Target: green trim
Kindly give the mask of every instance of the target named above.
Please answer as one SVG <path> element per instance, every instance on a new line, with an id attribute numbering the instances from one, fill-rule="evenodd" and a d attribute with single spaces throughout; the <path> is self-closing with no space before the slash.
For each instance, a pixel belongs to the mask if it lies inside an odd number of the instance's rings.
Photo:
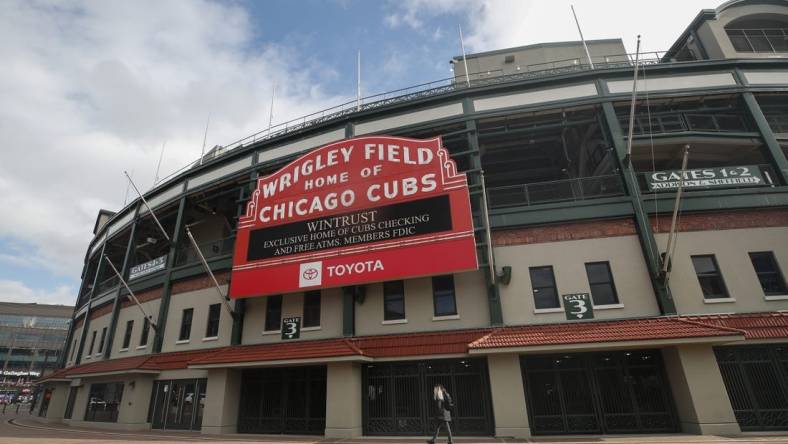
<path id="1" fill-rule="evenodd" d="M 90 321 L 90 315 L 93 301 L 94 301 L 93 294 L 91 294 L 91 298 L 88 302 L 79 342 L 78 352 L 73 365 L 79 365 L 82 359 L 82 354 L 84 350 L 84 345 L 87 335 L 87 330 L 89 329 Z M 93 281 L 92 288 L 95 289 L 97 284 L 98 278 L 102 269 L 104 262 L 102 259 L 107 243 L 106 241 L 102 246 Z"/>
<path id="2" fill-rule="evenodd" d="M 627 156 L 623 133 L 615 112 L 612 102 L 605 102 L 602 107 L 624 180 L 625 187 L 631 199 L 638 236 L 646 263 L 649 270 L 650 279 L 662 314 L 667 315 L 676 314 L 676 308 L 669 288 L 662 279 L 660 267 L 661 263 L 659 251 L 648 216 L 643 208 L 638 182 L 631 164 Z"/>
<path id="3" fill-rule="evenodd" d="M 170 245 L 170 250 L 168 254 L 166 269 L 162 291 L 162 295 L 157 322 L 157 327 L 154 331 L 153 353 L 160 353 L 162 348 L 164 337 L 172 288 L 173 274 L 173 269 L 176 253 L 183 237 L 184 228 L 183 225 L 183 218 L 187 201 L 186 196 L 182 194 L 180 198 L 179 206 L 175 224 L 175 228 Z"/>
<path id="4" fill-rule="evenodd" d="M 788 161 L 782 150 L 780 145 L 770 127 L 753 93 L 749 92 L 744 92 L 742 96 L 746 105 L 752 116 L 772 157 L 772 161 L 775 167 L 777 172 L 780 176 L 780 182 L 784 184 L 788 184 Z"/>
<path id="5" fill-rule="evenodd" d="M 593 219 L 603 219 L 629 217 L 634 216 L 634 209 L 630 198 L 626 196 L 621 197 L 590 199 L 586 200 L 527 206 L 490 210 L 491 226 L 496 229 L 528 225 L 533 225 L 586 220 Z"/>

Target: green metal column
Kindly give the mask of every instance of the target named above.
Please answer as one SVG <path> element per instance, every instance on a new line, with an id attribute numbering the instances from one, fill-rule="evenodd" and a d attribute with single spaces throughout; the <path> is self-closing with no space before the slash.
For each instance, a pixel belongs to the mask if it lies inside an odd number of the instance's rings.
<path id="1" fill-rule="evenodd" d="M 768 122 L 753 93 L 749 92 L 744 92 L 742 96 L 751 116 L 755 122 L 770 153 L 775 167 L 779 175 L 779 179 L 782 184 L 788 184 L 788 161 Z"/>
<path id="2" fill-rule="evenodd" d="M 107 340 L 107 345 L 103 353 L 105 359 L 109 360 L 116 330 L 120 309 L 122 305 L 121 294 L 123 287 L 119 284 L 113 303 L 112 315 Z M 133 253 L 135 249 L 137 219 L 139 212 L 139 204 L 137 204 L 132 222 L 130 236 L 127 244 L 127 248 L 124 257 L 123 262 L 119 271 L 124 280 L 128 278 L 128 267 Z"/>
<path id="3" fill-rule="evenodd" d="M 470 170 L 475 174 L 467 173 L 472 205 L 475 196 L 477 203 L 476 207 L 482 213 L 484 202 L 481 195 L 483 191 L 481 177 L 482 167 L 481 154 L 479 146 L 475 119 L 469 118 L 466 121 L 468 148 L 474 152 L 469 154 Z M 495 275 L 491 275 L 489 266 L 482 266 L 487 285 L 488 302 L 490 317 L 490 325 L 499 326 L 503 325 L 502 310 L 499 286 Z M 477 239 L 477 249 L 481 246 L 486 249 L 493 249 L 494 245 L 488 245 L 484 234 L 487 230 L 486 221 L 482 214 L 476 214 L 481 224 L 475 230 L 476 234 L 482 234 L 484 240 L 480 243 Z M 463 104 L 464 113 L 469 114 L 473 113 L 473 102 L 469 99 L 464 99 Z M 486 264 L 487 256 L 479 263 Z"/>
<path id="4" fill-rule="evenodd" d="M 669 287 L 665 285 L 661 275 L 661 257 L 648 216 L 643 208 L 641 195 L 634 169 L 630 162 L 625 161 L 626 155 L 626 147 L 625 138 L 617 117 L 612 102 L 604 102 L 602 106 L 604 115 L 611 138 L 615 148 L 616 156 L 628 196 L 630 196 L 633 207 L 638 235 L 650 275 L 652 286 L 655 292 L 662 314 L 676 314 L 676 308 Z"/>
<path id="5" fill-rule="evenodd" d="M 348 286 L 346 287 L 342 287 L 342 292 L 343 310 L 342 314 L 343 330 L 343 336 L 348 337 L 355 336 L 355 322 L 356 286 Z"/>
<path id="6" fill-rule="evenodd" d="M 90 316 L 93 300 L 95 295 L 94 291 L 96 287 L 99 275 L 101 273 L 104 261 L 103 258 L 104 253 L 107 243 L 107 239 L 105 239 L 98 257 L 98 261 L 94 278 L 92 284 L 91 295 L 84 318 L 83 325 L 76 357 L 74 363 L 75 366 L 81 363 L 85 340 L 87 336 L 87 332 L 90 324 Z"/>
<path id="7" fill-rule="evenodd" d="M 180 245 L 185 229 L 183 225 L 183 218 L 187 199 L 185 195 L 180 198 L 174 231 L 170 245 L 170 249 L 168 253 L 165 276 L 162 290 L 162 294 L 159 313 L 155 333 L 153 349 L 153 353 L 160 353 L 162 348 L 172 287 L 172 271 L 175 261 L 177 250 Z"/>

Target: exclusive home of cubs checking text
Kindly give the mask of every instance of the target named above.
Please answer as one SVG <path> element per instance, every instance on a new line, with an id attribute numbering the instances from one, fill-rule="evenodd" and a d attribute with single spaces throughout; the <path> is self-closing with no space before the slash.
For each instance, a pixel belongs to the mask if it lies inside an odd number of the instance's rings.
<path id="1" fill-rule="evenodd" d="M 657 433 L 735 434 L 788 428 L 788 198 L 788 5 L 780 1 L 736 0 L 699 13 L 666 53 L 626 55 L 621 39 L 588 40 L 589 58 L 580 42 L 547 43 L 455 57 L 453 78 L 350 103 L 288 123 L 213 150 L 116 213 L 101 211 L 86 255 L 81 287 L 59 370 L 39 380 L 44 394 L 35 414 L 42 421 L 121 430 L 178 429 L 215 433 L 313 434 L 334 437 L 427 435 L 431 430 L 430 387 L 442 383 L 456 400 L 453 425 L 458 435 L 513 437 L 566 434 Z M 633 85 L 637 88 L 635 112 L 630 118 Z"/>

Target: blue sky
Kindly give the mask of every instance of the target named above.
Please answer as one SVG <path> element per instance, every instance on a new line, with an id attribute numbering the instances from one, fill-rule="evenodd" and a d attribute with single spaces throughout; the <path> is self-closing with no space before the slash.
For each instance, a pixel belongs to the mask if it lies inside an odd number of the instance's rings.
<path id="1" fill-rule="evenodd" d="M 356 52 L 362 50 L 362 89 L 365 96 L 450 77 L 449 60 L 460 53 L 457 25 L 461 23 L 469 53 L 550 41 L 577 40 L 568 0 L 272 0 L 266 1 L 158 0 L 0 0 L 0 50 L 4 64 L 0 77 L 0 137 L 4 142 L 0 165 L 0 300 L 73 304 L 78 289 L 83 261 L 98 209 L 120 210 L 127 187 L 123 170 L 133 171 L 135 181 L 144 190 L 151 188 L 161 147 L 165 144 L 161 175 L 166 175 L 198 157 L 206 122 L 210 114 L 209 146 L 226 144 L 267 127 L 272 89 L 277 85 L 273 124 L 279 123 L 356 99 Z M 622 37 L 630 53 L 634 51 L 635 36 L 642 33 L 644 50 L 666 50 L 702 8 L 715 8 L 717 3 L 703 0 L 665 1 L 656 9 L 653 0 L 575 0 L 574 4 L 587 39 Z"/>

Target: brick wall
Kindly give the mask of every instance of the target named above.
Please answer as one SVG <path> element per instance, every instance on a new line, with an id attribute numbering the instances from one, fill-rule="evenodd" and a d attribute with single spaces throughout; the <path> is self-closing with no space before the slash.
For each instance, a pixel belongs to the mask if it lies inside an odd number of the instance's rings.
<path id="1" fill-rule="evenodd" d="M 494 246 L 505 246 L 574 240 L 631 235 L 636 234 L 635 224 L 633 219 L 617 219 L 613 220 L 601 220 L 529 227 L 492 232 Z"/>
<path id="2" fill-rule="evenodd" d="M 163 288 L 162 287 L 146 290 L 135 294 L 140 303 L 143 303 L 161 298 L 163 294 Z M 123 300 L 121 304 L 121 308 L 126 308 L 131 306 L 136 305 L 133 301 L 124 295 L 122 295 Z"/>
<path id="3" fill-rule="evenodd" d="M 768 209 L 764 210 L 753 210 L 731 211 L 715 213 L 704 213 L 684 214 L 680 216 L 678 231 L 684 232 L 699 231 L 707 231 L 733 229 L 788 226 L 788 209 Z M 670 228 L 672 212 L 659 214 L 659 223 L 657 227 L 657 217 L 650 217 L 653 230 L 659 233 L 668 233 Z"/>
<path id="4" fill-rule="evenodd" d="M 108 303 L 94 310 L 90 313 L 90 320 L 93 320 L 100 317 L 110 313 L 112 312 L 113 303 Z"/>
<path id="5" fill-rule="evenodd" d="M 173 295 L 181 293 L 194 291 L 211 287 L 214 285 L 211 279 L 207 274 L 199 277 L 174 282 L 172 286 L 172 293 Z M 214 274 L 219 285 L 229 284 L 230 272 L 228 271 Z"/>

